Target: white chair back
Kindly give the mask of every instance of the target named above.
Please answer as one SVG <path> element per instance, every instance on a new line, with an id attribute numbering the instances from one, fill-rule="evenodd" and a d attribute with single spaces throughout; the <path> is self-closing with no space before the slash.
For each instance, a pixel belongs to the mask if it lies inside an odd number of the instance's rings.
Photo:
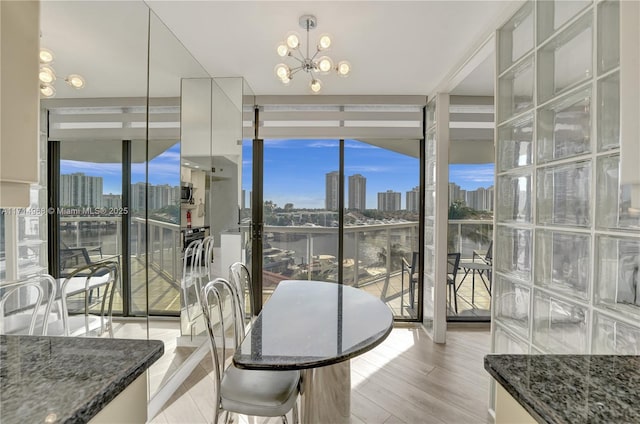
<path id="1" fill-rule="evenodd" d="M 40 274 L 16 281 L 5 282 L 0 284 L 0 334 L 46 335 L 52 306 L 55 300 L 56 290 L 56 282 L 49 274 Z"/>

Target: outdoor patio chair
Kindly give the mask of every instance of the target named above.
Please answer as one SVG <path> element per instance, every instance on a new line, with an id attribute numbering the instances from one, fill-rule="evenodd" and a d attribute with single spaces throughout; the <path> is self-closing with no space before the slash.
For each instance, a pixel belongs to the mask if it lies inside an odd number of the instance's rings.
<path id="1" fill-rule="evenodd" d="M 460 253 L 447 253 L 447 285 L 449 288 L 449 304 L 451 304 L 451 300 L 453 297 L 454 309 L 457 315 L 458 312 L 457 301 L 457 287 L 456 282 L 457 272 L 459 268 L 460 264 Z"/>

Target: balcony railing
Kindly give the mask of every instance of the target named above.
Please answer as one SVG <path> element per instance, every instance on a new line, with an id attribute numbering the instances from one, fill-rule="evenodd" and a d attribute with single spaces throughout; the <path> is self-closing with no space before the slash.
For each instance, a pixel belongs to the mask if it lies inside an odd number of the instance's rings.
<path id="1" fill-rule="evenodd" d="M 348 226 L 344 227 L 343 275 L 342 283 L 366 290 L 386 301 L 394 311 L 396 316 L 407 317 L 407 307 L 409 307 L 409 286 L 406 271 L 403 267 L 403 260 L 410 261 L 418 246 L 418 222 L 391 222 Z M 329 281 L 338 281 L 338 229 L 334 227 L 312 226 L 264 226 L 263 261 L 263 293 L 267 297 L 280 280 L 287 279 L 309 279 Z M 248 239 L 248 227 L 243 227 L 243 236 Z"/>
<path id="2" fill-rule="evenodd" d="M 474 251 L 483 257 L 493 237 L 493 222 L 489 220 L 449 220 L 448 231 L 448 253 L 455 253 L 460 252 L 462 260 L 461 267 L 458 271 L 456 280 L 457 292 L 457 301 L 458 311 L 454 309 L 451 299 L 447 311 L 448 318 L 454 320 L 459 319 L 477 321 L 486 321 L 490 319 L 490 311 L 491 299 L 488 287 L 483 284 L 483 278 L 490 278 L 489 275 L 475 275 L 473 270 L 465 278 L 464 262 L 477 261 L 482 261 L 474 256 Z"/>
<path id="3" fill-rule="evenodd" d="M 130 238 L 131 266 L 129 279 L 131 288 L 134 313 L 142 313 L 149 304 L 149 313 L 171 314 L 180 313 L 179 285 L 182 269 L 181 258 L 180 225 L 154 220 L 146 220 L 140 217 L 131 217 Z M 120 217 L 61 217 L 61 240 L 69 247 L 85 247 L 93 260 L 101 257 L 118 256 L 122 254 L 122 221 Z M 145 246 L 145 232 L 148 232 L 148 252 Z M 149 282 L 148 299 L 146 290 L 142 290 Z"/>
<path id="4" fill-rule="evenodd" d="M 489 220 L 448 220 L 448 253 L 455 253 L 460 252 L 463 259 L 472 259 L 474 250 L 486 250 L 493 237 L 493 221 Z"/>
<path id="5" fill-rule="evenodd" d="M 368 290 L 379 296 L 391 306 L 397 316 L 406 317 L 409 309 L 415 306 L 415 291 L 413 306 L 410 301 L 410 277 L 407 265 L 411 263 L 413 251 L 417 251 L 419 230 L 417 221 L 345 226 L 344 234 L 343 283 Z M 281 279 L 321 279 L 329 281 L 338 281 L 338 230 L 334 227 L 308 226 L 265 226 L 265 245 L 263 263 L 263 286 L 266 293 L 270 292 Z M 181 257 L 180 226 L 175 224 L 136 217 L 131 217 L 130 240 L 132 258 L 137 258 L 142 265 L 145 261 L 145 231 L 148 231 L 147 280 L 164 281 L 156 285 L 167 301 L 153 299 L 156 306 L 150 309 L 161 311 L 173 303 L 177 312 L 180 304 L 178 288 L 182 270 Z M 61 237 L 70 246 L 101 246 L 103 256 L 121 255 L 121 217 L 63 217 Z M 485 250 L 492 238 L 493 222 L 484 220 L 449 220 L 448 252 L 461 252 L 462 258 L 472 259 L 474 250 Z M 248 227 L 242 226 L 245 247 L 249 236 Z M 143 283 L 137 276 L 131 286 Z M 155 297 L 150 290 L 149 298 Z"/>

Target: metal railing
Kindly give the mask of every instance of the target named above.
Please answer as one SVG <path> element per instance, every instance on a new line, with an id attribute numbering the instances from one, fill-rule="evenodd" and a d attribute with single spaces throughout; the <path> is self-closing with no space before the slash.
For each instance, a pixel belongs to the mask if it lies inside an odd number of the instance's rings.
<path id="1" fill-rule="evenodd" d="M 487 248 L 493 237 L 493 220 L 448 220 L 448 242 L 447 251 L 453 253 L 461 252 L 461 258 L 468 259 L 472 259 L 474 255 L 474 250 L 483 250 Z"/>
<path id="2" fill-rule="evenodd" d="M 177 224 L 135 217 L 131 219 L 131 225 L 135 228 L 136 240 L 138 240 L 135 246 L 132 246 L 132 251 L 136 258 L 143 258 L 145 254 L 144 240 L 145 228 L 148 233 L 148 263 L 155 271 L 160 272 L 164 276 L 174 281 L 180 281 L 182 271 L 181 256 L 180 226 Z"/>
<path id="3" fill-rule="evenodd" d="M 345 244 L 343 268 L 345 272 L 345 278 L 353 277 L 349 284 L 357 287 L 382 278 L 388 279 L 391 274 L 402 271 L 402 257 L 410 259 L 413 251 L 417 249 L 418 241 L 418 222 L 413 222 L 344 226 L 344 240 Z M 289 257 L 299 267 L 311 267 L 320 260 L 324 259 L 328 261 L 332 258 L 337 260 L 337 251 L 338 229 L 334 227 L 308 226 L 264 226 L 265 242 L 283 251 L 283 260 Z M 363 271 L 372 267 L 387 269 L 382 275 L 371 275 L 367 277 Z M 248 238 L 248 226 L 241 229 Z M 313 279 L 312 273 L 308 272 L 306 278 Z M 337 270 L 337 261 L 334 266 Z"/>

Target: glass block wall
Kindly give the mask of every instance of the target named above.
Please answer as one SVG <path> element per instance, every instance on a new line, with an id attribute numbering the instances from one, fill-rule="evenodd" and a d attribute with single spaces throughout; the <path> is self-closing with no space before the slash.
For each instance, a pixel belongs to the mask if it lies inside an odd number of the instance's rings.
<path id="1" fill-rule="evenodd" d="M 630 208 L 630 188 L 620 184 L 620 92 L 625 88 L 620 86 L 620 2 L 611 0 L 563 1 L 528 1 L 497 33 L 496 202 L 496 223 L 494 248 L 493 351 L 499 353 L 604 353 L 640 354 L 640 216 Z"/>

